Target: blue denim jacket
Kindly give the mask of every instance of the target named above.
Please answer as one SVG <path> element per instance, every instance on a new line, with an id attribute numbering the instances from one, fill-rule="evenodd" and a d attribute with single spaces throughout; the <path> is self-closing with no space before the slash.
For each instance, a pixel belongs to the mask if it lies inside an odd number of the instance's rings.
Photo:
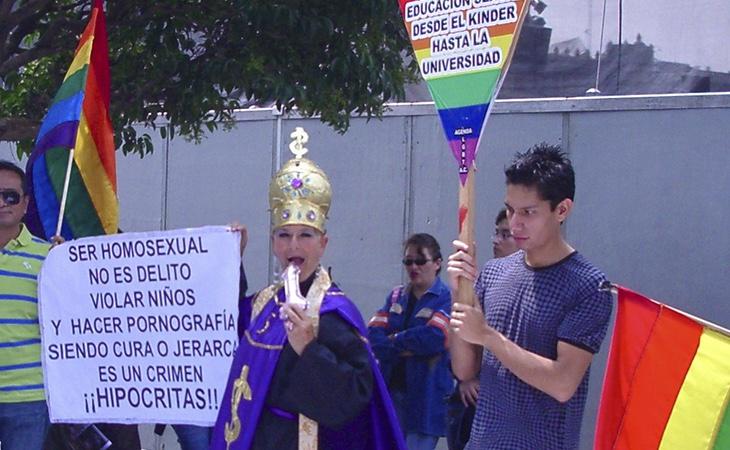
<path id="1" fill-rule="evenodd" d="M 369 339 L 384 377 L 390 386 L 392 370 L 402 357 L 405 361 L 405 408 L 408 413 L 405 419 L 405 432 L 417 432 L 434 436 L 446 436 L 446 398 L 453 392 L 453 378 L 449 369 L 449 356 L 446 345 L 448 337 L 448 326 L 451 302 L 450 291 L 438 277 L 435 282 L 417 302 L 407 326 L 405 314 L 410 293 L 408 287 L 399 286 L 393 289 L 386 300 L 385 304 L 371 319 L 368 326 Z"/>

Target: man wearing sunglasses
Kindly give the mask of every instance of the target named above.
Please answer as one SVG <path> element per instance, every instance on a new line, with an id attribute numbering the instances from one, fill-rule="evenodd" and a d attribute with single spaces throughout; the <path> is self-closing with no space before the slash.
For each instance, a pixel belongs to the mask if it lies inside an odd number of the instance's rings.
<path id="1" fill-rule="evenodd" d="M 42 448 L 49 424 L 48 413 L 44 394 L 40 352 L 40 335 L 37 306 L 37 276 L 50 247 L 48 243 L 32 235 L 22 222 L 28 203 L 25 186 L 25 174 L 20 168 L 11 162 L 0 160 L 0 441 L 2 450 L 38 450 Z"/>
<path id="2" fill-rule="evenodd" d="M 438 276 L 441 269 L 442 258 L 439 244 L 433 236 L 425 233 L 419 233 L 411 236 L 404 244 L 404 256 L 402 262 L 409 279 L 408 285 L 396 287 L 388 296 L 384 306 L 373 316 L 368 326 L 369 339 L 389 389 L 409 450 L 434 450 L 440 436 L 446 436 L 446 399 L 452 392 L 453 386 L 446 343 L 451 298 L 449 290 Z"/>

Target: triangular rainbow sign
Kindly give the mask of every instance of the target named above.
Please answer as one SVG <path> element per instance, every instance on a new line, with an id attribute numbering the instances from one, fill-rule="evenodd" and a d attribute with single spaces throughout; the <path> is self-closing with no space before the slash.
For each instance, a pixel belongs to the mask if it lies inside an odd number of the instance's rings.
<path id="1" fill-rule="evenodd" d="M 399 0 L 400 8 L 423 76 L 426 81 L 442 123 L 450 147 L 459 165 L 459 173 L 462 186 L 466 183 L 467 174 L 475 159 L 479 141 L 491 107 L 513 55 L 518 34 L 527 12 L 530 0 Z"/>

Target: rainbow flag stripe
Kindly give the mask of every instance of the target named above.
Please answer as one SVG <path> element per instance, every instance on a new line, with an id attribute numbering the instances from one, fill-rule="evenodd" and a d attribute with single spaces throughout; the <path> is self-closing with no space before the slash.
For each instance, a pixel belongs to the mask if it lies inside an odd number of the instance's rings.
<path id="1" fill-rule="evenodd" d="M 468 171 L 475 159 L 480 139 L 493 102 L 501 85 L 511 60 L 519 31 L 526 15 L 529 2 L 525 0 L 399 0 L 400 9 L 420 68 L 436 106 L 450 147 L 458 163 L 461 182 L 465 184 Z"/>
<path id="2" fill-rule="evenodd" d="M 118 207 L 113 133 L 109 113 L 110 82 L 106 25 L 101 0 L 94 0 L 90 19 L 80 39 L 74 58 L 41 126 L 26 169 L 31 200 L 25 222 L 34 234 L 48 238 L 55 234 L 70 150 L 74 147 L 74 155 L 61 234 L 67 239 L 85 236 L 116 233 L 118 228 Z"/>
<path id="3" fill-rule="evenodd" d="M 730 449 L 730 415 L 726 413 L 730 394 L 730 336 L 666 306 L 620 286 L 618 298 L 618 309 L 598 416 L 594 448 L 598 450 L 621 449 L 709 450 Z"/>

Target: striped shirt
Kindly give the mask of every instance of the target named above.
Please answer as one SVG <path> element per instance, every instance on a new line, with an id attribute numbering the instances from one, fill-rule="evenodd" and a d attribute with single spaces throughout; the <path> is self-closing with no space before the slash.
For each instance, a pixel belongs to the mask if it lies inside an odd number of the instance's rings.
<path id="1" fill-rule="evenodd" d="M 0 403 L 26 402 L 44 400 L 44 395 L 41 362 L 41 343 L 38 317 L 37 278 L 44 260 L 50 248 L 49 243 L 31 235 L 25 226 L 21 224 L 21 231 L 18 237 L 10 241 L 0 252 Z"/>

